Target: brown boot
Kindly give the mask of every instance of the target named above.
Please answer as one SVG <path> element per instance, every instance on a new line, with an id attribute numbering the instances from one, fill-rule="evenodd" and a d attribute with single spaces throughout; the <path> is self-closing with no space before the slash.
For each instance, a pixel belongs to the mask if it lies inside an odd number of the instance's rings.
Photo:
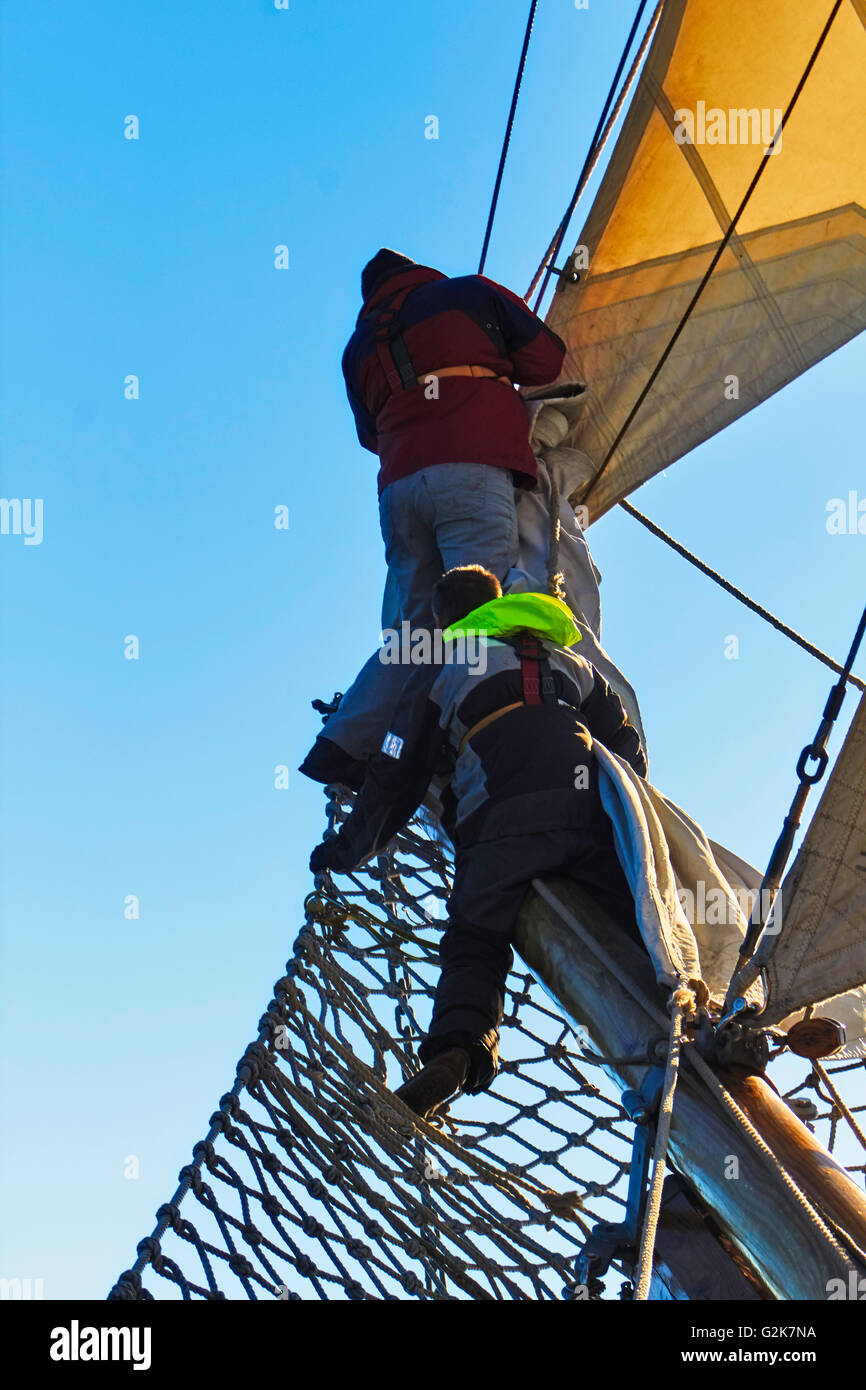
<path id="1" fill-rule="evenodd" d="M 437 1055 L 415 1075 L 394 1092 L 404 1104 L 422 1118 L 426 1118 L 442 1103 L 461 1089 L 468 1075 L 470 1057 L 463 1048 L 452 1048 Z"/>

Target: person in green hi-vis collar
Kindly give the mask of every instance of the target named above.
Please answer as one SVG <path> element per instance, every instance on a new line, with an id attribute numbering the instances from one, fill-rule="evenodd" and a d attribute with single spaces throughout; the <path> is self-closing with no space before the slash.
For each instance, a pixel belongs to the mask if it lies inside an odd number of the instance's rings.
<path id="1" fill-rule="evenodd" d="M 503 1013 L 505 982 L 512 963 L 511 934 L 524 897 L 534 876 L 556 874 L 573 876 L 635 941 L 641 942 L 632 895 L 616 854 L 611 823 L 601 803 L 593 743 L 595 739 L 645 777 L 646 765 L 640 739 L 621 702 L 596 669 L 579 652 L 580 632 L 566 604 L 540 593 L 503 594 L 495 576 L 478 565 L 451 569 L 433 588 L 433 609 L 443 640 L 409 676 L 380 752 L 371 759 L 354 808 L 339 832 L 314 849 L 309 865 L 314 873 L 350 871 L 383 848 L 414 814 L 435 775 L 441 788 L 442 823 L 455 848 L 454 880 L 439 954 L 442 967 L 429 1031 L 418 1052 L 425 1067 L 395 1092 L 418 1114 L 426 1117 L 457 1091 L 478 1093 L 490 1086 L 498 1068 L 498 1032 Z"/>

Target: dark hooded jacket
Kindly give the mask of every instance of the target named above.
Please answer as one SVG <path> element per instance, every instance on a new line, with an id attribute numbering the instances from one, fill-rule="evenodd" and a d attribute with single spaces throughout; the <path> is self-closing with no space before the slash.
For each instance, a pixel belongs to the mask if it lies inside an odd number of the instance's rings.
<path id="1" fill-rule="evenodd" d="M 476 462 L 512 470 L 516 482 L 532 488 L 538 470 L 529 444 L 526 407 L 512 383 L 535 387 L 554 381 L 562 368 L 565 344 L 510 291 L 481 275 L 450 278 L 432 268 L 414 264 L 393 253 L 392 266 L 372 279 L 354 333 L 345 350 L 341 366 L 361 445 L 380 456 L 379 492 L 390 482 L 431 465 L 446 462 Z M 406 346 L 415 377 L 434 375 L 438 369 L 451 366 L 479 366 L 491 369 L 497 377 L 454 376 L 391 391 L 375 336 L 383 327 L 382 316 L 397 305 L 395 324 Z"/>
<path id="2" fill-rule="evenodd" d="M 365 781 L 339 837 L 342 865 L 351 869 L 385 846 L 416 811 L 435 775 L 440 789 L 443 825 L 458 849 L 483 840 L 586 825 L 578 769 L 587 759 L 587 733 L 626 760 L 642 777 L 648 770 L 639 738 L 619 699 L 592 665 L 571 649 L 581 638 L 567 605 L 545 594 L 509 594 L 482 606 L 447 631 L 466 640 L 462 650 L 445 641 L 440 652 L 411 672 L 381 751 L 369 761 Z M 523 632 L 540 640 L 554 685 L 547 702 L 516 708 L 465 738 L 487 715 L 521 701 L 525 692 L 521 658 L 511 641 Z"/>

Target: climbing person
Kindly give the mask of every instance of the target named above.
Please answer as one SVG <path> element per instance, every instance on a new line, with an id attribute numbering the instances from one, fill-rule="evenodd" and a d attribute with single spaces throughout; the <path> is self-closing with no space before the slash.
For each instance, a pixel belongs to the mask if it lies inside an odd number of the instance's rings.
<path id="1" fill-rule="evenodd" d="M 381 628 L 431 627 L 430 593 L 442 572 L 471 562 L 483 565 L 502 582 L 519 561 L 515 490 L 535 488 L 538 464 L 529 442 L 527 408 L 514 385 L 539 386 L 555 380 L 564 362 L 565 344 L 513 292 L 481 275 L 450 277 L 389 248 L 381 248 L 361 271 L 362 308 L 341 364 L 360 444 L 379 456 L 379 514 L 388 570 Z M 362 776 L 366 726 L 375 724 L 378 710 L 397 701 L 407 671 L 386 667 L 374 653 L 334 713 L 332 730 L 341 727 L 340 741 L 322 731 L 300 768 L 316 781 L 340 781 L 355 788 Z"/>
<path id="2" fill-rule="evenodd" d="M 570 611 L 560 600 L 540 593 L 503 594 L 496 576 L 472 564 L 449 571 L 434 586 L 432 607 L 443 639 L 428 663 L 412 669 L 380 752 L 370 759 L 355 806 L 340 830 L 312 851 L 310 869 L 348 872 L 385 847 L 418 808 L 435 774 L 444 785 L 442 823 L 455 848 L 454 879 L 440 951 L 441 972 L 429 1031 L 418 1052 L 424 1068 L 395 1092 L 414 1112 L 425 1117 L 455 1092 L 478 1093 L 489 1086 L 498 1068 L 498 1030 L 503 1014 L 505 982 L 512 963 L 511 935 L 524 895 L 536 875 L 567 874 L 579 882 L 629 935 L 640 941 L 632 895 L 615 851 L 612 826 L 602 807 L 593 739 L 624 760 L 642 777 L 647 772 L 639 738 L 619 699 L 589 662 L 572 650 L 580 636 Z"/>
<path id="3" fill-rule="evenodd" d="M 470 562 L 482 564 L 502 580 L 518 557 L 514 486 L 534 486 L 538 468 L 528 438 L 526 407 L 513 384 L 540 385 L 553 381 L 562 367 L 566 345 L 514 293 L 481 275 L 451 277 L 384 247 L 365 266 L 361 276 L 362 308 L 341 364 L 360 443 L 379 457 L 378 488 L 381 526 L 389 571 L 395 580 L 400 618 L 421 624 L 431 621 L 430 596 L 434 583 L 445 570 Z"/>

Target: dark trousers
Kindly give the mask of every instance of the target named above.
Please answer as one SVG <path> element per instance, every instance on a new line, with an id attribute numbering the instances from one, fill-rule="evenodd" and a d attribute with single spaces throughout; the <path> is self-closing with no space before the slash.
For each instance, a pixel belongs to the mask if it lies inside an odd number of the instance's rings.
<path id="1" fill-rule="evenodd" d="M 505 985 L 513 960 L 511 943 L 514 926 L 533 877 L 562 874 L 577 881 L 631 938 L 642 944 L 632 895 L 614 849 L 612 827 L 596 794 L 575 793 L 590 802 L 588 820 L 580 827 L 525 833 L 477 843 L 456 854 L 453 890 L 448 902 L 449 922 L 440 944 L 441 974 L 436 993 L 430 1029 L 418 1052 L 423 1063 L 450 1047 L 463 1046 L 470 1052 L 471 1062 L 466 1091 L 479 1092 L 490 1086 L 498 1068 L 498 1030 L 503 1016 Z"/>

